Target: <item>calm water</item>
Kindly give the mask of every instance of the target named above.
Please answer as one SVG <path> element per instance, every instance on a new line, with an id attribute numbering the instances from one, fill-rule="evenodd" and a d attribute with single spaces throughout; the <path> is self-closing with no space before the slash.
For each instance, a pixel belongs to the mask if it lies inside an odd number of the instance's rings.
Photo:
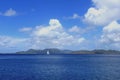
<path id="1" fill-rule="evenodd" d="M 120 55 L 95 55 L 91 54 L 93 55 L 0 55 L 0 80 L 120 80 Z"/>

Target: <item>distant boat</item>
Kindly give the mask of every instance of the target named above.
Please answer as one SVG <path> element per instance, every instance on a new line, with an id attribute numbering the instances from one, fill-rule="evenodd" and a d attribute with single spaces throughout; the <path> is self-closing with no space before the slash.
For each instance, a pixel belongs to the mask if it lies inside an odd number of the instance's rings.
<path id="1" fill-rule="evenodd" d="M 47 51 L 47 55 L 51 54 L 49 53 L 51 52 Z"/>

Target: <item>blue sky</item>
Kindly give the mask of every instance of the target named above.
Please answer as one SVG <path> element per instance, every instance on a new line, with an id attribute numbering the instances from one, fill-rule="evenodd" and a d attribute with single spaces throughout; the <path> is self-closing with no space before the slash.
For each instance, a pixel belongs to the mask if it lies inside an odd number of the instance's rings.
<path id="1" fill-rule="evenodd" d="M 89 50 L 96 49 L 115 49 L 119 50 L 120 40 L 120 36 L 119 38 L 120 32 L 120 23 L 119 25 L 120 18 L 119 14 L 120 12 L 119 8 L 120 8 L 119 4 L 120 2 L 119 0 L 110 0 L 112 1 L 106 0 L 99 0 L 101 1 L 95 0 L 71 0 L 69 1 L 63 0 L 15 0 L 5 0 L 0 2 L 0 52 L 13 52 L 30 49 L 32 48 L 35 49 L 53 48 L 68 49 L 76 50 L 80 49 L 85 49 Z"/>
<path id="2" fill-rule="evenodd" d="M 15 33 L 16 34 L 16 32 L 17 32 L 19 28 L 24 27 L 33 27 L 37 25 L 46 24 L 48 24 L 49 20 L 53 18 L 55 18 L 59 19 L 66 28 L 76 24 L 83 24 L 78 20 L 75 21 L 71 20 L 70 22 L 67 20 L 63 19 L 63 17 L 66 17 L 71 16 L 75 13 L 79 14 L 80 16 L 84 15 L 84 14 L 91 5 L 90 2 L 90 0 L 87 0 L 83 1 L 79 0 L 75 2 L 76 1 L 72 0 L 68 2 L 64 0 L 33 0 L 27 1 L 29 0 L 23 1 L 18 1 L 14 0 L 8 1 L 10 0 L 5 0 L 0 3 L 0 8 L 1 12 L 4 12 L 10 9 L 11 8 L 17 12 L 17 14 L 16 16 L 8 17 L 4 16 L 0 16 L 0 26 L 4 26 L 2 27 L 0 27 L 0 32 L 1 34 L 4 33 L 8 35 L 10 35 L 19 36 L 17 35 L 14 35 L 14 31 Z M 10 27 L 13 29 L 8 29 L 7 33 L 4 32 L 6 32 L 6 28 L 8 28 Z M 5 6 L 6 5 L 8 6 Z"/>

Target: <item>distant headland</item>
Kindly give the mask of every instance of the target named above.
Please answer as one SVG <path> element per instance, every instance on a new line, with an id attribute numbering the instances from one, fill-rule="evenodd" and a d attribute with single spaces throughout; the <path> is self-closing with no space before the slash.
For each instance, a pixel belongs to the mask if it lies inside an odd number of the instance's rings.
<path id="1" fill-rule="evenodd" d="M 73 50 L 75 51 L 71 50 L 63 50 L 55 48 L 51 48 L 47 49 L 39 50 L 34 49 L 30 49 L 26 51 L 21 51 L 13 53 L 0 53 L 1 54 L 47 54 L 49 50 L 49 54 L 120 54 L 120 51 L 114 50 L 102 50 L 104 49 L 98 50 L 100 49 L 96 50 L 98 49 L 94 50 Z"/>

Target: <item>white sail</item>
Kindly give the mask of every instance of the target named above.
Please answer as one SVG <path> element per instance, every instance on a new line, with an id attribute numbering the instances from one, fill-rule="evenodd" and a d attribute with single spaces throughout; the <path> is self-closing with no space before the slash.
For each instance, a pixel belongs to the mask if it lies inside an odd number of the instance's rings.
<path id="1" fill-rule="evenodd" d="M 51 52 L 47 51 L 47 55 L 51 54 L 49 53 Z"/>

